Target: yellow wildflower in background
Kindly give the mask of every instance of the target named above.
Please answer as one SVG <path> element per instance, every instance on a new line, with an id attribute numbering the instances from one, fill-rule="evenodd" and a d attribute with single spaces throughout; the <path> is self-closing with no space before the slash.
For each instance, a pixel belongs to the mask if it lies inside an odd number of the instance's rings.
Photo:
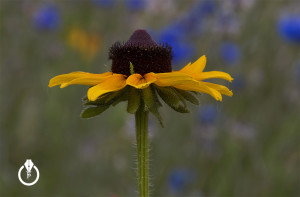
<path id="1" fill-rule="evenodd" d="M 68 43 L 69 45 L 80 53 L 84 59 L 90 60 L 94 58 L 100 50 L 101 44 L 100 36 L 96 33 L 92 32 L 87 32 L 81 29 L 77 28 L 73 28 L 70 32 L 68 36 Z"/>

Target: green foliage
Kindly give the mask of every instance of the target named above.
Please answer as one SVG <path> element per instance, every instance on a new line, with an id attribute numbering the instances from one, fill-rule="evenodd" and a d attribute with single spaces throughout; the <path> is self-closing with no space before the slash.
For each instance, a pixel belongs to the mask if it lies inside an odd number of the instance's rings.
<path id="1" fill-rule="evenodd" d="M 83 103 L 83 105 L 89 106 L 90 105 L 111 105 L 121 94 L 121 92 L 119 91 L 115 92 L 113 92 L 107 93 L 98 98 L 96 101 L 89 101 L 87 97 L 85 97 L 82 99 Z"/>
<path id="2" fill-rule="evenodd" d="M 171 107 L 174 108 L 178 108 L 180 104 L 180 100 L 176 95 L 172 89 L 173 88 L 163 87 L 155 86 L 156 90 L 157 90 L 158 94 L 163 101 Z"/>
<path id="3" fill-rule="evenodd" d="M 123 101 L 127 101 L 127 112 L 133 114 L 138 110 L 141 104 L 145 104 L 145 111 L 150 111 L 158 120 L 161 126 L 164 127 L 163 119 L 160 114 L 158 109 L 162 106 L 159 100 L 158 95 L 173 109 L 178 112 L 183 113 L 189 113 L 185 100 L 187 100 L 194 104 L 198 105 L 199 103 L 198 99 L 195 96 L 188 92 L 171 87 L 159 87 L 152 84 L 148 87 L 140 90 L 130 86 L 127 86 L 122 90 L 105 94 L 101 96 L 95 101 L 89 101 L 87 97 L 83 97 L 83 106 L 92 106 L 83 110 L 81 117 L 84 118 L 90 118 L 99 115 L 103 112 L 110 106 L 114 106 Z M 102 112 L 101 109 L 105 109 Z"/>
<path id="4" fill-rule="evenodd" d="M 145 111 L 147 111 L 155 106 L 156 108 L 153 94 L 156 93 L 152 91 L 150 86 L 144 89 L 142 89 L 143 97 L 143 101 L 145 105 Z"/>
<path id="5" fill-rule="evenodd" d="M 127 112 L 132 114 L 136 113 L 136 112 L 138 109 L 139 108 L 141 99 L 140 90 L 136 89 L 137 88 L 130 87 L 129 90 L 128 95 L 128 99 Z"/>
<path id="6" fill-rule="evenodd" d="M 177 93 L 177 95 L 179 95 L 191 103 L 195 105 L 200 105 L 199 99 L 194 95 L 191 93 L 187 91 L 182 90 L 175 88 L 174 88 Z"/>
<path id="7" fill-rule="evenodd" d="M 158 98 L 154 85 L 150 85 L 149 87 L 143 90 L 143 101 L 145 104 L 145 110 L 149 111 L 156 117 L 160 124 L 162 128 L 164 128 L 164 124 L 163 119 L 160 114 L 158 108 L 160 108 L 162 106 Z"/>
<path id="8" fill-rule="evenodd" d="M 157 107 L 153 107 L 148 110 L 156 117 L 160 124 L 163 129 L 165 127 L 163 119 L 160 114 Z"/>
<path id="9" fill-rule="evenodd" d="M 84 109 L 81 114 L 81 118 L 91 118 L 101 114 L 103 112 L 107 109 L 108 109 L 109 105 L 99 105 L 97 106 L 92 106 Z"/>
<path id="10" fill-rule="evenodd" d="M 191 112 L 187 109 L 187 107 L 185 100 L 182 97 L 178 96 L 177 92 L 171 87 L 163 87 L 155 86 L 159 95 L 166 104 L 167 104 L 173 109 L 178 112 L 183 113 L 187 113 Z"/>

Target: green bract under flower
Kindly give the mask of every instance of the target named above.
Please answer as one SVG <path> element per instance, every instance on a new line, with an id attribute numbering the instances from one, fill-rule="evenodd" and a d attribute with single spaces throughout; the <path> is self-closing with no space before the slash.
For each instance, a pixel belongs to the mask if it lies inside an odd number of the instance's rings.
<path id="1" fill-rule="evenodd" d="M 139 108 L 141 107 L 145 108 L 142 110 L 151 112 L 159 121 L 163 127 L 163 122 L 158 110 L 158 108 L 162 106 L 161 99 L 173 109 L 178 112 L 183 113 L 189 113 L 187 106 L 187 101 L 195 105 L 199 105 L 199 101 L 196 95 L 198 93 L 194 93 L 187 91 L 182 90 L 172 87 L 160 87 L 156 85 L 151 85 L 144 89 L 137 89 L 133 87 L 128 86 L 123 89 L 118 91 L 105 94 L 100 97 L 95 101 L 89 101 L 87 97 L 83 97 L 83 104 L 87 107 L 83 111 L 81 115 L 82 118 L 90 118 L 99 115 L 111 106 L 114 106 L 123 101 L 127 102 L 127 111 L 132 114 L 136 113 Z"/>

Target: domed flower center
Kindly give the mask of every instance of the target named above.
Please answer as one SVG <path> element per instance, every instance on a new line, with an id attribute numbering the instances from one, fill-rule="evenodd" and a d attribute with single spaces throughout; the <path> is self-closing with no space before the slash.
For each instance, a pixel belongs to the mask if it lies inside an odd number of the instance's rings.
<path id="1" fill-rule="evenodd" d="M 133 64 L 134 72 L 143 75 L 150 72 L 159 73 L 171 72 L 172 70 L 171 62 L 172 58 L 172 48 L 167 45 L 161 45 L 157 44 L 147 32 L 148 31 L 140 29 L 135 31 L 127 42 L 123 44 L 116 42 L 110 49 L 109 53 L 109 57 L 112 61 L 112 67 L 111 69 L 113 73 L 123 74 L 130 77 L 130 62 Z"/>

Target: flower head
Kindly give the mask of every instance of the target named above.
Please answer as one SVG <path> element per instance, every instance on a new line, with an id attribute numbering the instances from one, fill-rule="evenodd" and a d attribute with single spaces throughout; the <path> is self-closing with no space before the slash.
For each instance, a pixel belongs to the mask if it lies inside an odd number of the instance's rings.
<path id="1" fill-rule="evenodd" d="M 222 101 L 222 94 L 232 97 L 232 93 L 227 87 L 212 83 L 206 82 L 203 80 L 214 78 L 220 78 L 231 82 L 233 79 L 229 74 L 218 71 L 203 72 L 206 64 L 206 57 L 202 56 L 195 63 L 190 63 L 179 71 L 173 71 L 171 63 L 172 57 L 172 48 L 165 44 L 157 44 L 145 30 L 140 29 L 135 31 L 128 41 L 124 43 L 117 42 L 110 48 L 109 57 L 112 61 L 111 71 L 100 74 L 95 74 L 84 72 L 74 72 L 67 74 L 57 76 L 51 79 L 49 83 L 49 87 L 59 85 L 63 88 L 73 84 L 87 85 L 91 86 L 88 91 L 87 96 L 84 100 L 84 104 L 89 106 L 81 115 L 85 118 L 95 116 L 107 109 L 110 105 L 114 105 L 122 101 L 128 101 L 127 112 L 134 113 L 142 106 L 146 107 L 143 110 L 152 112 L 157 117 L 161 120 L 158 109 L 161 105 L 159 97 L 166 103 L 175 110 L 179 112 L 185 113 L 189 112 L 187 108 L 186 101 L 190 102 L 197 105 L 199 102 L 196 96 L 196 92 L 202 92 L 210 95 L 218 101 Z"/>

